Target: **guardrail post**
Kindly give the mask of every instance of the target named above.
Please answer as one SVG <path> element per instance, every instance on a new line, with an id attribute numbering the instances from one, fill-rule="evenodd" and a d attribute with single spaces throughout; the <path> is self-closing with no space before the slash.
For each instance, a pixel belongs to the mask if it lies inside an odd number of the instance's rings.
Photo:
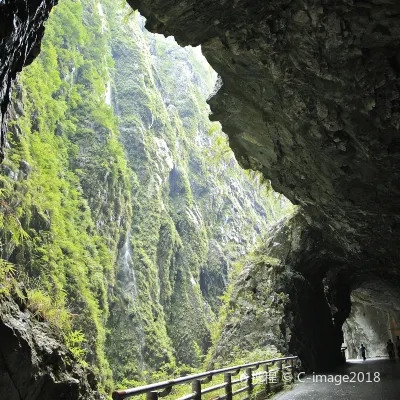
<path id="1" fill-rule="evenodd" d="M 246 369 L 247 381 L 247 386 L 248 388 L 247 391 L 250 399 L 253 389 L 253 385 L 252 372 L 252 368 L 248 368 Z"/>
<path id="2" fill-rule="evenodd" d="M 292 383 L 296 382 L 295 381 L 295 372 L 294 363 L 294 359 L 292 359 L 291 362 L 291 367 L 292 379 Z"/>
<path id="3" fill-rule="evenodd" d="M 195 400 L 201 400 L 201 381 L 199 380 L 195 380 L 193 381 L 192 382 L 192 390 L 195 394 L 193 398 Z"/>
<path id="4" fill-rule="evenodd" d="M 269 393 L 271 389 L 270 384 L 269 369 L 269 365 L 267 364 L 264 365 L 265 377 L 265 391 L 267 395 Z"/>
<path id="5" fill-rule="evenodd" d="M 224 379 L 225 385 L 226 383 L 225 390 L 226 400 L 232 400 L 232 391 L 231 374 L 229 373 L 225 373 L 224 375 Z"/>
<path id="6" fill-rule="evenodd" d="M 282 380 L 283 375 L 283 371 L 282 373 L 283 367 L 283 362 L 281 361 L 279 362 L 278 373 L 278 382 L 281 383 L 283 379 Z"/>
<path id="7" fill-rule="evenodd" d="M 146 395 L 146 400 L 157 400 L 158 398 L 158 392 L 154 391 L 150 392 L 147 392 Z"/>

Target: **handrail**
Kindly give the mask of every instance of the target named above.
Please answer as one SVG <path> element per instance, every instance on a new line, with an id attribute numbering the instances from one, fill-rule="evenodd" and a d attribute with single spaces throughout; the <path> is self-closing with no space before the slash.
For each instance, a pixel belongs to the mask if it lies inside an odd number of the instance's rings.
<path id="1" fill-rule="evenodd" d="M 147 399 L 152 400 L 168 395 L 173 386 L 185 383 L 192 382 L 192 387 L 193 393 L 183 397 L 186 399 L 201 399 L 201 395 L 216 390 L 224 388 L 226 394 L 223 398 L 230 399 L 239 391 L 232 392 L 232 385 L 246 380 L 248 384 L 243 390 L 247 389 L 250 393 L 254 386 L 252 383 L 252 371 L 257 369 L 261 366 L 271 364 L 280 363 L 279 369 L 269 370 L 266 366 L 263 372 L 256 374 L 257 377 L 263 375 L 268 377 L 271 372 L 278 372 L 282 373 L 283 370 L 292 369 L 293 382 L 294 380 L 294 362 L 299 358 L 296 356 L 291 356 L 261 361 L 219 369 L 208 371 L 193 375 L 191 375 L 134 388 L 123 390 L 114 391 L 112 395 L 113 400 L 120 400 L 146 393 Z M 203 391 L 201 389 L 202 383 L 207 383 L 211 381 L 214 376 L 224 374 L 224 383 L 208 388 Z M 231 376 L 237 375 L 242 369 L 246 369 L 247 379 L 232 381 Z M 270 387 L 266 379 L 265 391 L 268 391 Z M 284 362 L 290 362 L 290 366 L 281 367 Z M 163 389 L 167 389 L 162 392 L 157 392 Z M 206 378 L 203 382 L 201 378 Z"/>

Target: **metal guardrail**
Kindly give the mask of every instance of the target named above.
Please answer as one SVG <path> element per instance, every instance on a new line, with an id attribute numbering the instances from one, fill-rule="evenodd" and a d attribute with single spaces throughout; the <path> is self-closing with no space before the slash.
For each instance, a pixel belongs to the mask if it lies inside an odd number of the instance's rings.
<path id="1" fill-rule="evenodd" d="M 192 382 L 192 392 L 178 399 L 181 400 L 200 400 L 204 394 L 210 393 L 224 388 L 225 395 L 214 398 L 220 400 L 232 400 L 233 396 L 243 392 L 247 391 L 247 398 L 251 397 L 253 390 L 257 385 L 264 384 L 265 394 L 270 393 L 272 387 L 271 383 L 282 383 L 283 374 L 289 372 L 291 376 L 291 382 L 295 381 L 295 363 L 299 357 L 292 356 L 290 357 L 278 358 L 209 371 L 194 375 L 187 376 L 135 388 L 117 391 L 113 392 L 112 397 L 115 400 L 120 400 L 139 395 L 146 394 L 146 400 L 154 400 L 168 396 L 176 385 Z M 202 389 L 202 385 L 211 382 L 214 376 L 224 374 L 224 383 Z M 231 379 L 243 370 L 247 373 L 245 376 L 235 380 Z M 233 390 L 233 386 L 246 382 L 246 386 Z M 263 365 L 263 370 L 254 374 L 253 372 L 261 367 Z M 271 369 L 269 368 L 277 363 L 277 368 Z M 272 375 L 276 380 L 271 382 Z M 256 377 L 258 382 L 254 382 Z"/>

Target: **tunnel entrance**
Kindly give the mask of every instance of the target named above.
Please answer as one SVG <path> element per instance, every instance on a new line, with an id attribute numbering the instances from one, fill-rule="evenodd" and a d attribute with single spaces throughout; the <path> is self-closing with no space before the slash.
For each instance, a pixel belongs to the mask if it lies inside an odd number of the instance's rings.
<path id="1" fill-rule="evenodd" d="M 400 322 L 399 295 L 396 290 L 383 281 L 375 281 L 372 283 L 366 283 L 354 290 L 351 294 L 351 310 L 349 316 L 342 326 L 344 346 L 347 347 L 346 354 L 346 358 L 351 359 L 357 359 L 361 358 L 360 349 L 360 344 L 363 343 L 367 349 L 367 358 L 380 357 L 387 357 L 388 353 L 386 347 L 387 342 L 390 338 L 396 347 L 396 342 L 397 336 L 400 336 Z"/>

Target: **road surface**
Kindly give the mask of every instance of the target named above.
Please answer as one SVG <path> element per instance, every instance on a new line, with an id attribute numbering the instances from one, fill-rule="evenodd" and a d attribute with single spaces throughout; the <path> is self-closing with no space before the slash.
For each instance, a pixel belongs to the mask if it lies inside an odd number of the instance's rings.
<path id="1" fill-rule="evenodd" d="M 350 400 L 400 400 L 400 360 L 391 360 L 384 358 L 373 358 L 365 361 L 359 360 L 348 360 L 345 366 L 342 367 L 331 374 L 323 374 L 300 375 L 301 382 L 295 384 L 293 389 L 285 392 L 282 392 L 273 397 L 274 400 L 331 400 L 335 399 Z"/>

